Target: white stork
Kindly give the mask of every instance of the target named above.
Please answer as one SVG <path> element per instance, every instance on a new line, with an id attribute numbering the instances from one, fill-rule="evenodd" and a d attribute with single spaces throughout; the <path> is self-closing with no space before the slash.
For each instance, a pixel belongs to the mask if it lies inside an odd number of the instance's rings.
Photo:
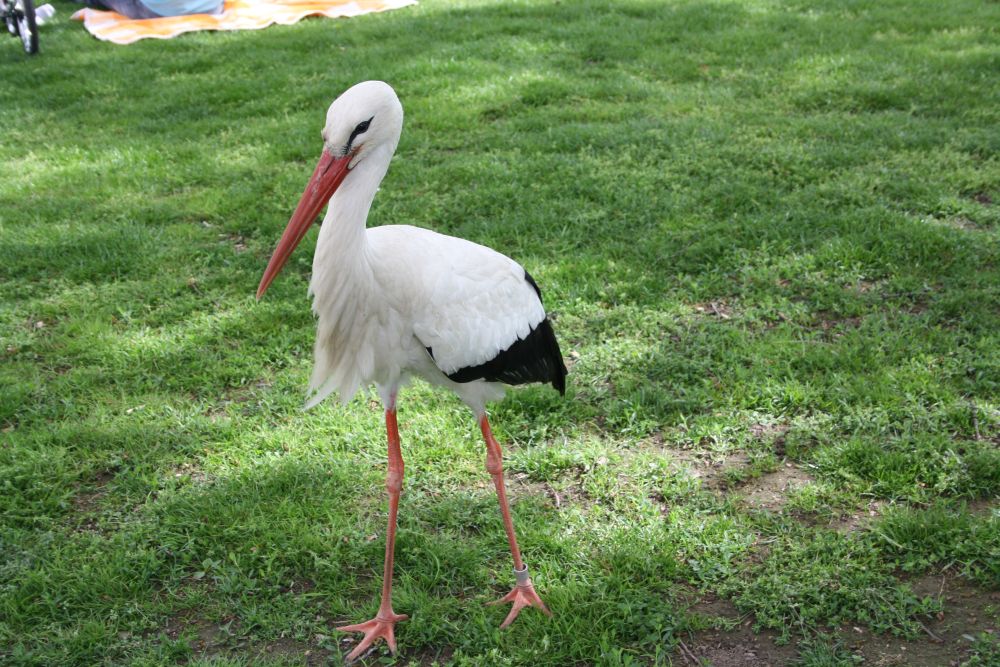
<path id="1" fill-rule="evenodd" d="M 535 591 L 518 547 L 505 491 L 500 447 L 492 434 L 485 410 L 485 403 L 503 398 L 503 384 L 549 383 L 564 394 L 566 370 L 555 335 L 545 313 L 537 285 L 521 265 L 498 252 L 472 242 L 401 224 L 366 229 L 367 213 L 399 142 L 404 110 L 392 88 L 384 82 L 368 81 L 351 87 L 332 103 L 327 114 L 321 158 L 264 272 L 256 295 L 259 300 L 329 200 L 330 204 L 317 239 L 310 289 L 318 322 L 308 407 L 336 392 L 344 403 L 361 387 L 376 384 L 385 409 L 388 444 L 387 486 L 389 507 L 381 603 L 376 617 L 364 623 L 339 627 L 341 631 L 365 633 L 347 659 L 353 661 L 381 637 L 395 653 L 394 624 L 408 617 L 393 612 L 391 597 L 396 519 L 404 469 L 396 418 L 396 402 L 399 388 L 413 375 L 455 392 L 475 413 L 485 441 L 487 470 L 493 478 L 514 564 L 515 588 L 497 603 L 514 603 L 501 627 L 507 627 L 527 605 L 550 613 Z"/>

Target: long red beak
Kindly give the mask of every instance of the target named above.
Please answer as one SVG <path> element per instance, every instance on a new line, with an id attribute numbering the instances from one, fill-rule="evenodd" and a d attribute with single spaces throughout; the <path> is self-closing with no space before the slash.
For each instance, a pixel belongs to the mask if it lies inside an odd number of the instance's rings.
<path id="1" fill-rule="evenodd" d="M 293 214 L 272 255 L 263 275 L 256 294 L 257 300 L 261 298 L 307 232 L 318 215 L 340 185 L 350 170 L 348 166 L 353 155 L 335 157 L 324 150 L 318 163 Z"/>

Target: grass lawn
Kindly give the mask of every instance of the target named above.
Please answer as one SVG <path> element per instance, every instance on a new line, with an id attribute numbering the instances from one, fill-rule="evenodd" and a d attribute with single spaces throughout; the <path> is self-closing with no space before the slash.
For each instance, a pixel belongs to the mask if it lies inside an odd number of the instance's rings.
<path id="1" fill-rule="evenodd" d="M 488 244 L 520 260 L 541 284 L 571 371 L 566 399 L 543 387 L 517 389 L 491 413 L 503 444 L 519 539 L 553 619 L 528 609 L 510 630 L 497 630 L 506 609 L 483 606 L 513 584 L 506 542 L 475 422 L 458 400 L 417 383 L 403 392 L 399 418 L 407 466 L 397 547 L 395 609 L 412 617 L 396 629 L 401 654 L 372 653 L 370 665 L 999 665 L 1000 642 L 1000 3 L 983 0 L 491 0 L 424 0 L 418 7 L 348 20 L 315 20 L 254 32 L 192 35 L 122 47 L 97 42 L 67 16 L 78 6 L 57 0 L 58 18 L 42 28 L 40 56 L 24 58 L 15 39 L 0 40 L 0 106 L 5 116 L 0 163 L 0 665 L 337 665 L 352 641 L 331 628 L 371 617 L 378 604 L 385 517 L 383 415 L 371 396 L 301 412 L 315 330 L 305 291 L 316 234 L 310 235 L 261 304 L 252 298 L 261 273 L 321 150 L 320 131 L 329 101 L 359 79 L 380 78 L 395 86 L 407 113 L 403 137 L 368 224 L 411 223 Z"/>

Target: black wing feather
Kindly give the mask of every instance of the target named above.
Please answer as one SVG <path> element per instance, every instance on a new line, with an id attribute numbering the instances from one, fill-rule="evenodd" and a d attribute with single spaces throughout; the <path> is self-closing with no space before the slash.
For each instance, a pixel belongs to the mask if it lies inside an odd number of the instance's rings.
<path id="1" fill-rule="evenodd" d="M 452 381 L 463 383 L 481 379 L 492 382 L 501 382 L 514 385 L 536 382 L 549 383 L 562 394 L 565 394 L 565 379 L 567 372 L 558 343 L 549 320 L 545 318 L 522 339 L 518 339 L 514 343 L 491 359 L 482 364 L 462 368 L 447 375 Z M 525 279 L 532 287 L 541 299 L 541 292 L 533 278 L 525 271 Z M 428 351 L 433 358 L 433 351 L 428 347 Z"/>

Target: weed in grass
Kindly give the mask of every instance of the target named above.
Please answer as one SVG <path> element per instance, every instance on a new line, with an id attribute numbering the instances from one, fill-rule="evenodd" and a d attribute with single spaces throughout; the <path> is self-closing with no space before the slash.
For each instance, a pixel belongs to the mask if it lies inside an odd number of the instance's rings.
<path id="1" fill-rule="evenodd" d="M 842 642 L 825 635 L 821 634 L 801 642 L 799 655 L 795 663 L 796 667 L 852 667 L 863 663 L 863 658 L 848 651 Z"/>
<path id="2" fill-rule="evenodd" d="M 939 502 L 925 509 L 904 507 L 895 508 L 885 514 L 872 529 L 873 538 L 896 566 L 907 572 L 922 572 L 935 564 L 956 569 L 990 589 L 1000 588 L 1000 515 L 988 512 L 985 516 L 971 513 L 966 507 L 943 502 Z"/>
<path id="3" fill-rule="evenodd" d="M 1000 664 L 1000 643 L 994 635 L 986 633 L 981 633 L 974 638 L 974 642 L 972 648 L 972 655 L 961 663 L 961 667 L 987 667 L 991 665 Z"/>
<path id="4" fill-rule="evenodd" d="M 893 577 L 891 566 L 880 559 L 880 552 L 864 539 L 823 530 L 807 533 L 798 527 L 775 536 L 758 564 L 739 577 L 732 577 L 725 585 L 741 610 L 753 613 L 759 626 L 780 631 L 782 640 L 787 641 L 794 635 L 807 636 L 817 629 L 851 623 L 866 626 L 876 632 L 891 632 L 912 637 L 922 631 L 916 616 L 937 611 L 938 607 L 933 600 L 917 598 L 909 588 Z"/>

